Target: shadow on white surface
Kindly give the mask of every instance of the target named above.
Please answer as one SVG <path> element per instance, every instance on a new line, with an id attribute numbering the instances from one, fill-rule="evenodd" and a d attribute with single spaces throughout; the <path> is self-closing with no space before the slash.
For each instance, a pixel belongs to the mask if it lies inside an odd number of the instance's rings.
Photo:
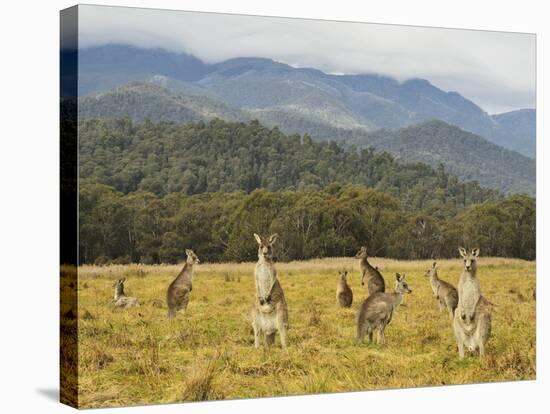
<path id="1" fill-rule="evenodd" d="M 37 391 L 36 392 L 46 398 L 54 402 L 58 402 L 59 400 L 59 389 L 57 388 L 39 388 L 35 390 Z"/>

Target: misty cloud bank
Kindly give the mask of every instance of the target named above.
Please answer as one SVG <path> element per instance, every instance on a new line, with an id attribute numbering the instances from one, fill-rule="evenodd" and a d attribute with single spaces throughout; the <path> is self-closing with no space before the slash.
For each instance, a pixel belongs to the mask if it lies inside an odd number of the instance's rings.
<path id="1" fill-rule="evenodd" d="M 265 57 L 297 67 L 310 67 L 337 74 L 377 73 L 399 79 L 424 78 L 443 90 L 456 91 L 479 105 L 490 113 L 495 113 L 535 106 L 535 35 L 526 34 L 357 23 L 160 10 L 101 6 L 80 6 L 79 21 L 80 48 L 110 43 L 123 43 L 146 48 L 159 47 L 170 51 L 190 53 L 210 64 L 236 57 Z"/>

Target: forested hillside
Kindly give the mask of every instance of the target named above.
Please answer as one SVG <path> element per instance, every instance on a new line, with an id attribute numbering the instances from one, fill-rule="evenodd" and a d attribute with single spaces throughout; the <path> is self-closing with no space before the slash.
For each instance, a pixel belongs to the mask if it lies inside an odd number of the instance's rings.
<path id="1" fill-rule="evenodd" d="M 182 93 L 174 93 L 156 83 L 146 82 L 132 82 L 127 85 L 92 96 L 81 98 L 79 102 L 79 117 L 84 119 L 91 118 L 107 118 L 128 117 L 135 121 L 140 122 L 147 119 L 157 121 L 170 121 L 185 123 L 218 118 L 230 121 L 242 121 L 248 118 L 247 114 L 226 104 L 221 101 L 211 97 L 194 94 L 188 89 L 186 94 Z"/>
<path id="2" fill-rule="evenodd" d="M 349 111 L 333 102 L 332 98 L 322 105 L 311 101 L 307 106 L 305 100 L 316 100 L 315 95 L 302 99 L 304 106 L 270 107 L 266 109 L 238 109 L 214 97 L 205 95 L 204 89 L 184 82 L 177 82 L 178 93 L 164 88 L 170 81 L 159 76 L 151 82 L 135 82 L 97 95 L 79 98 L 79 118 L 84 119 L 97 118 L 104 119 L 127 117 L 139 123 L 147 119 L 154 121 L 172 121 L 180 123 L 207 121 L 218 118 L 228 121 L 248 121 L 255 118 L 268 127 L 277 127 L 283 132 L 290 134 L 306 132 L 316 140 L 331 140 L 344 144 L 354 144 L 360 148 L 372 147 L 379 152 L 386 151 L 405 161 L 421 161 L 434 167 L 444 164 L 448 172 L 465 180 L 478 180 L 481 185 L 507 192 L 522 192 L 533 195 L 535 191 L 535 160 L 491 143 L 480 137 L 440 121 L 431 121 L 395 130 L 384 129 L 370 132 L 358 127 Z M 354 129 L 337 128 L 333 125 L 356 125 Z M 319 118 L 332 119 L 330 123 L 318 122 Z"/>
<path id="3" fill-rule="evenodd" d="M 465 131 L 441 121 L 430 121 L 396 130 L 381 130 L 368 133 L 366 137 L 362 135 L 356 135 L 355 140 L 349 140 L 358 144 L 367 142 L 378 150 L 389 152 L 401 159 L 412 161 L 419 161 L 433 165 L 444 164 L 447 170 L 451 173 L 467 180 L 477 179 L 482 185 L 500 189 L 505 192 L 535 194 L 536 184 L 536 172 L 534 160 L 493 144 L 474 134 Z"/>
<path id="4" fill-rule="evenodd" d="M 462 182 L 447 173 L 442 165 L 435 169 L 425 164 L 398 162 L 388 153 L 375 153 L 370 149 L 345 148 L 333 142 L 314 142 L 310 136 L 285 135 L 276 128 L 269 129 L 254 121 L 247 123 L 230 123 L 218 120 L 183 125 L 169 122 L 153 122 L 134 123 L 128 119 L 111 120 L 88 120 L 79 124 L 80 153 L 80 174 L 82 178 L 93 178 L 124 193 L 140 190 L 160 195 L 177 192 L 189 195 L 207 192 L 250 192 L 261 187 L 271 191 L 286 190 L 319 190 L 332 183 L 357 184 L 383 191 L 396 197 L 408 208 L 418 210 L 442 203 L 463 206 L 499 197 L 499 192 L 481 187 L 475 182 Z"/>
<path id="5" fill-rule="evenodd" d="M 241 261 L 255 259 L 254 232 L 278 232 L 281 236 L 278 257 L 282 260 L 349 255 L 361 244 L 367 243 L 373 254 L 410 259 L 454 256 L 458 244 L 483 246 L 484 254 L 532 259 L 535 255 L 535 199 L 519 195 L 506 198 L 500 193 L 483 188 L 475 182 L 463 182 L 448 174 L 442 166 L 434 170 L 425 164 L 399 162 L 386 152 L 378 154 L 368 149 L 345 148 L 333 142 L 314 142 L 309 136 L 287 135 L 253 121 L 249 123 L 230 123 L 218 120 L 184 125 L 170 122 L 145 122 L 137 124 L 127 119 L 113 120 L 88 120 L 80 124 L 80 259 L 87 263 L 122 262 L 137 261 L 146 263 L 175 262 L 182 259 L 186 248 L 194 248 L 203 259 Z"/>
<path id="6" fill-rule="evenodd" d="M 494 115 L 491 117 L 500 124 L 502 128 L 508 131 L 507 136 L 502 136 L 502 140 L 499 144 L 534 158 L 536 154 L 536 111 L 533 109 L 523 109 Z"/>

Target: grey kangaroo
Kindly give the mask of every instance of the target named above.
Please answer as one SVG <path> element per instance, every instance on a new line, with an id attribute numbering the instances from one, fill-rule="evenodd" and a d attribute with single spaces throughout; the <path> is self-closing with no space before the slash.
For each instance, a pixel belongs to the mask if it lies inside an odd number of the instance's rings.
<path id="1" fill-rule="evenodd" d="M 120 308 L 124 308 L 136 306 L 140 306 L 138 299 L 134 297 L 129 297 L 125 295 L 124 288 L 124 283 L 126 280 L 126 278 L 123 278 L 116 281 L 113 286 L 115 290 L 114 295 L 113 303 L 115 307 Z"/>
<path id="2" fill-rule="evenodd" d="M 275 333 L 279 332 L 282 349 L 287 347 L 288 309 L 283 290 L 277 277 L 276 270 L 273 263 L 273 245 L 279 236 L 275 233 L 268 238 L 253 234 L 258 244 L 258 261 L 255 268 L 255 275 L 256 297 L 250 315 L 254 332 L 255 346 L 257 349 L 260 345 L 260 340 L 262 336 L 265 344 L 266 345 L 272 345 L 275 340 Z"/>
<path id="3" fill-rule="evenodd" d="M 452 319 L 456 308 L 458 304 L 458 293 L 455 287 L 449 283 L 441 279 L 439 279 L 437 270 L 438 268 L 435 261 L 432 266 L 425 274 L 429 278 L 432 290 L 434 295 L 438 301 L 440 311 L 446 309 Z"/>
<path id="4" fill-rule="evenodd" d="M 185 311 L 188 305 L 192 289 L 193 269 L 194 265 L 200 263 L 200 261 L 196 254 L 191 250 L 187 248 L 186 253 L 187 255 L 186 262 L 178 275 L 172 283 L 168 287 L 166 296 L 168 308 L 168 318 L 171 319 L 175 317 L 178 311 L 183 310 Z"/>
<path id="5" fill-rule="evenodd" d="M 385 292 L 385 284 L 384 279 L 379 271 L 377 267 L 373 267 L 368 261 L 367 247 L 363 246 L 358 252 L 355 257 L 356 259 L 360 259 L 361 275 L 362 273 L 361 282 L 362 286 L 367 282 L 368 287 L 369 295 L 380 292 Z"/>
<path id="6" fill-rule="evenodd" d="M 463 358 L 466 350 L 472 352 L 478 351 L 480 358 L 484 356 L 486 344 L 491 334 L 491 303 L 481 295 L 480 285 L 477 276 L 477 259 L 479 255 L 479 248 L 474 248 L 469 254 L 462 246 L 459 251 L 464 261 L 464 269 L 458 284 L 458 304 L 454 314 L 453 327 L 457 343 L 460 358 Z"/>
<path id="7" fill-rule="evenodd" d="M 364 342 L 365 335 L 368 334 L 369 342 L 373 342 L 374 331 L 378 329 L 378 343 L 381 344 L 385 343 L 385 337 L 384 332 L 387 325 L 391 322 L 393 314 L 400 305 L 403 299 L 403 294 L 408 294 L 412 292 L 405 280 L 405 275 L 402 276 L 396 272 L 396 278 L 395 291 L 392 293 L 387 293 L 379 292 L 371 295 L 363 301 L 358 310 L 357 317 L 357 342 L 360 343 Z"/>
<path id="8" fill-rule="evenodd" d="M 342 307 L 348 308 L 351 307 L 353 300 L 353 293 L 347 282 L 347 277 L 348 273 L 345 269 L 344 271 L 340 272 L 340 279 L 337 285 L 336 291 L 336 295 L 337 303 Z"/>

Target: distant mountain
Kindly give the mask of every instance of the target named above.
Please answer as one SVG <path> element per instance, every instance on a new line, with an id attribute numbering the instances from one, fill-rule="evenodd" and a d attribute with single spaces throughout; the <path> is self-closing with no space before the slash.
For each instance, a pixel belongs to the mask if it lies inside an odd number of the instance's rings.
<path id="1" fill-rule="evenodd" d="M 87 48 L 79 50 L 78 61 L 79 85 L 79 96 L 87 95 L 95 92 L 102 91 L 126 84 L 131 81 L 142 81 L 148 79 L 157 74 L 183 81 L 197 81 L 206 75 L 211 69 L 208 65 L 191 55 L 171 53 L 161 49 L 146 49 L 123 45 L 110 44 L 105 46 Z"/>
<path id="2" fill-rule="evenodd" d="M 531 157 L 535 156 L 535 110 L 519 111 L 519 116 L 489 115 L 478 106 L 456 92 L 444 92 L 424 79 L 413 79 L 403 82 L 387 77 L 369 74 L 353 75 L 330 75 L 315 69 L 296 68 L 264 58 L 237 58 L 214 64 L 206 64 L 192 55 L 171 53 L 160 49 L 143 49 L 122 45 L 108 45 L 83 49 L 79 53 L 80 96 L 92 94 L 126 84 L 131 81 L 148 81 L 157 75 L 163 79 L 163 85 L 173 91 L 189 93 L 192 86 L 196 87 L 193 94 L 219 99 L 232 106 L 249 111 L 268 124 L 280 124 L 285 131 L 316 134 L 319 124 L 337 128 L 372 130 L 383 128 L 399 128 L 434 119 L 441 120 L 481 136 L 492 142 Z"/>
<path id="3" fill-rule="evenodd" d="M 219 118 L 229 121 L 240 121 L 248 119 L 247 114 L 239 110 L 229 106 L 223 102 L 206 96 L 175 93 L 157 84 L 158 78 L 148 83 L 134 81 L 126 85 L 93 95 L 80 98 L 78 110 L 80 118 L 100 118 L 127 117 L 139 122 L 146 119 L 158 121 L 159 120 L 183 123 Z"/>
<path id="4" fill-rule="evenodd" d="M 519 152 L 534 158 L 536 153 L 536 111 L 533 109 L 523 109 L 491 116 L 508 134 L 503 138 L 507 138 L 506 142 L 500 142 L 499 144 L 508 148 L 514 149 Z"/>
<path id="5" fill-rule="evenodd" d="M 368 131 L 359 128 L 353 129 L 336 128 L 328 123 L 317 122 L 315 117 L 298 110 L 294 112 L 283 109 L 278 113 L 275 107 L 263 109 L 240 109 L 225 103 L 218 98 L 201 95 L 202 91 L 198 86 L 190 86 L 189 93 L 173 92 L 159 85 L 164 83 L 165 79 L 155 78 L 148 82 L 136 82 L 105 92 L 80 98 L 78 110 L 81 118 L 100 118 L 127 117 L 137 121 L 148 119 L 155 121 L 163 120 L 186 123 L 217 118 L 229 121 L 248 121 L 255 118 L 270 127 L 277 126 L 284 131 L 293 133 L 301 130 L 314 131 L 313 136 L 318 139 L 335 141 L 363 148 L 372 147 L 379 151 L 386 151 L 405 161 L 420 161 L 436 167 L 443 163 L 449 172 L 465 180 L 477 180 L 483 185 L 506 192 L 520 192 L 535 194 L 535 164 L 534 160 L 493 144 L 478 136 L 440 121 L 427 121 L 420 124 L 394 130 L 387 129 Z M 180 91 L 189 87 L 184 83 L 180 83 Z M 327 110 L 327 116 L 333 116 L 334 112 Z"/>
<path id="6" fill-rule="evenodd" d="M 356 137 L 354 141 L 362 145 L 370 145 L 381 151 L 386 151 L 394 155 L 399 159 L 424 162 L 434 166 L 444 164 L 447 171 L 465 180 L 477 180 L 483 185 L 493 188 L 497 188 L 506 192 L 535 194 L 536 186 L 536 176 L 535 161 L 530 158 L 496 145 L 476 135 L 441 121 L 434 120 L 395 130 L 381 130 L 368 133 L 363 137 Z"/>

